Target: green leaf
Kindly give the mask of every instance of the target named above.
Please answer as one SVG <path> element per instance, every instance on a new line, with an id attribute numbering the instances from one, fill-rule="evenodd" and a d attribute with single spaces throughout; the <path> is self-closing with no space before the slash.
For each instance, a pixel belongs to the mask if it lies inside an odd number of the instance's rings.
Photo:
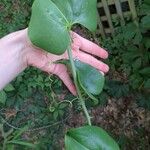
<path id="1" fill-rule="evenodd" d="M 146 67 L 138 72 L 142 73 L 140 74 L 150 77 L 150 67 Z"/>
<path id="2" fill-rule="evenodd" d="M 146 37 L 143 39 L 144 44 L 147 50 L 148 49 L 150 48 L 150 38 Z"/>
<path id="3" fill-rule="evenodd" d="M 144 3 L 150 6 L 150 1 L 148 0 L 144 0 Z"/>
<path id="4" fill-rule="evenodd" d="M 64 115 L 64 111 L 62 110 L 57 111 L 59 112 L 59 116 L 62 117 Z"/>
<path id="5" fill-rule="evenodd" d="M 144 88 L 149 89 L 150 89 L 150 79 L 148 79 L 144 84 Z"/>
<path id="6" fill-rule="evenodd" d="M 134 23 L 131 23 L 127 24 L 124 28 L 123 33 L 124 31 L 123 35 L 124 39 L 128 41 L 129 40 L 131 40 L 135 35 L 137 31 L 137 28 L 135 24 Z"/>
<path id="7" fill-rule="evenodd" d="M 99 101 L 98 100 L 98 99 L 91 94 L 83 85 L 79 77 L 80 76 L 78 72 L 77 77 L 78 75 L 78 80 L 79 84 L 86 94 L 90 97 L 94 104 L 95 105 L 97 105 Z M 81 61 L 81 63 L 82 63 L 82 62 Z"/>
<path id="8" fill-rule="evenodd" d="M 136 99 L 138 106 L 143 107 L 146 109 L 150 110 L 150 98 L 149 93 L 145 94 L 144 95 L 142 94 L 138 95 L 138 97 Z"/>
<path id="9" fill-rule="evenodd" d="M 142 59 L 140 58 L 138 58 L 135 60 L 134 61 L 132 64 L 133 70 L 136 70 L 140 68 L 142 64 Z"/>
<path id="10" fill-rule="evenodd" d="M 7 149 L 10 150 L 14 150 L 15 148 L 15 146 L 13 145 L 7 145 Z"/>
<path id="11" fill-rule="evenodd" d="M 123 83 L 123 82 L 115 80 L 108 80 L 106 83 L 106 87 L 105 88 L 109 94 L 110 95 L 113 97 L 118 98 L 126 96 L 129 94 L 129 86 L 128 85 Z"/>
<path id="12" fill-rule="evenodd" d="M 143 37 L 142 36 L 141 32 L 137 31 L 136 35 L 135 36 L 133 41 L 135 45 L 136 43 L 137 45 L 141 42 Z"/>
<path id="13" fill-rule="evenodd" d="M 0 103 L 5 104 L 7 97 L 6 93 L 4 91 L 0 91 Z"/>
<path id="14" fill-rule="evenodd" d="M 55 107 L 50 106 L 49 109 L 50 112 L 54 112 L 55 111 Z"/>
<path id="15" fill-rule="evenodd" d="M 77 73 L 78 77 L 78 79 L 80 83 L 84 89 L 87 94 L 87 92 L 95 95 L 101 94 L 100 93 L 102 92 L 104 85 L 105 78 L 104 77 L 98 70 L 89 65 L 82 62 L 78 60 L 76 60 L 75 63 Z"/>
<path id="16" fill-rule="evenodd" d="M 119 147 L 117 143 L 108 135 L 106 131 L 105 131 L 101 128 L 94 126 L 85 126 L 76 129 L 72 129 L 69 131 L 67 133 L 65 137 L 65 144 L 66 150 L 119 150 Z"/>
<path id="17" fill-rule="evenodd" d="M 100 89 L 99 90 L 101 91 L 94 92 L 95 93 L 100 93 L 102 91 L 104 84 L 104 80 L 105 80 L 103 75 L 98 71 L 89 65 L 82 62 L 78 60 L 76 60 L 75 62 L 74 60 L 77 73 L 78 78 L 77 76 L 77 78 L 79 83 L 81 87 L 84 91 L 91 99 L 92 101 L 93 99 L 94 105 L 97 105 L 99 101 L 97 98 L 92 95 L 93 93 L 93 90 L 94 89 L 95 89 L 99 88 L 100 85 Z M 59 63 L 67 65 L 68 69 L 71 70 L 70 62 L 67 60 L 62 60 L 57 62 Z M 98 79 L 98 80 L 100 84 L 95 84 L 94 80 L 97 79 Z M 91 86 L 92 85 L 88 85 L 88 82 L 94 82 L 94 83 L 91 88 Z M 88 75 L 86 74 L 85 69 L 87 69 Z M 89 75 L 89 74 L 93 72 L 95 74 Z M 99 76 L 100 76 L 100 80 L 96 77 Z M 89 87 L 89 91 L 88 89 L 85 88 L 88 87 Z M 83 76 L 84 74 L 84 78 Z M 91 91 L 90 89 L 91 89 L 92 89 Z"/>
<path id="18" fill-rule="evenodd" d="M 98 99 L 91 94 L 87 92 L 86 92 L 89 97 L 90 97 L 93 102 L 94 105 L 98 105 L 99 101 Z M 86 90 L 85 89 L 85 91 L 86 91 Z"/>
<path id="19" fill-rule="evenodd" d="M 57 109 L 53 114 L 54 121 L 55 120 L 57 120 L 59 116 L 59 113 Z"/>
<path id="20" fill-rule="evenodd" d="M 150 14 L 150 8 L 149 10 L 150 6 L 149 5 L 145 3 L 145 5 L 144 3 L 141 7 L 140 13 L 141 15 L 145 15 Z"/>
<path id="21" fill-rule="evenodd" d="M 142 27 L 146 29 L 150 29 L 150 15 L 143 17 L 141 21 L 142 23 Z"/>
<path id="22" fill-rule="evenodd" d="M 13 141 L 8 141 L 7 144 L 15 144 L 24 146 L 32 148 L 35 148 L 37 146 L 33 144 L 28 142 L 23 141 L 11 140 Z"/>
<path id="23" fill-rule="evenodd" d="M 131 85 L 133 89 L 135 89 L 139 88 L 139 86 L 143 83 L 143 79 L 139 73 L 135 73 L 130 76 L 129 77 L 129 84 Z"/>
<path id="24" fill-rule="evenodd" d="M 108 94 L 106 92 L 102 92 L 99 97 L 99 102 L 100 106 L 106 106 L 108 101 Z"/>
<path id="25" fill-rule="evenodd" d="M 26 126 L 20 129 L 21 130 L 16 131 L 13 137 L 13 140 L 15 140 L 21 136 L 26 130 L 27 132 L 28 126 Z"/>
<path id="26" fill-rule="evenodd" d="M 4 90 L 7 92 L 11 92 L 11 91 L 15 90 L 15 89 L 12 84 L 8 84 L 5 88 Z"/>
<path id="27" fill-rule="evenodd" d="M 67 107 L 69 105 L 66 103 L 62 103 L 59 105 L 59 109 L 63 109 Z"/>
<path id="28" fill-rule="evenodd" d="M 68 46 L 70 41 L 69 39 L 70 39 L 67 29 L 66 25 L 67 23 L 66 19 L 61 12 L 54 3 L 50 0 L 35 0 L 32 7 L 32 14 L 29 26 L 29 36 L 32 43 L 38 47 L 39 47 L 49 52 L 56 54 L 60 54 L 64 53 L 64 52 Z"/>
<path id="29" fill-rule="evenodd" d="M 92 31 L 96 29 L 96 24 L 97 26 L 96 19 L 97 18 L 96 11 L 96 0 L 62 0 L 52 0 L 54 1 L 48 0 L 35 0 L 32 9 L 32 14 L 29 26 L 29 28 L 28 32 L 31 42 L 38 47 L 39 47 L 51 53 L 59 55 L 60 54 L 64 53 L 66 49 L 67 49 L 71 41 L 70 40 L 70 36 L 69 32 L 71 28 L 71 26 L 77 23 L 78 23 L 88 28 L 88 29 Z"/>
<path id="30" fill-rule="evenodd" d="M 95 31 L 97 25 L 97 21 L 96 8 L 97 0 L 67 0 L 63 0 L 63 3 L 62 0 L 52 0 L 61 11 L 64 15 L 68 21 L 71 25 L 78 23 L 84 26 L 90 30 L 91 31 Z"/>

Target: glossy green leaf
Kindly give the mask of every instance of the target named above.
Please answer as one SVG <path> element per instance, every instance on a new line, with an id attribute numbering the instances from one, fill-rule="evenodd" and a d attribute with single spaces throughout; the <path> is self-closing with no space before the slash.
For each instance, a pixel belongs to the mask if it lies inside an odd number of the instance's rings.
<path id="1" fill-rule="evenodd" d="M 82 62 L 78 60 L 76 60 L 75 63 L 77 73 L 78 77 L 78 79 L 80 83 L 84 89 L 87 94 L 87 92 L 95 95 L 96 95 L 100 94 L 104 86 L 104 80 L 105 80 L 103 75 L 96 69 L 89 65 Z"/>
<path id="2" fill-rule="evenodd" d="M 89 92 L 87 90 L 82 84 L 82 83 L 79 77 L 79 73 L 78 76 L 78 81 L 81 87 L 84 91 L 91 99 L 92 100 L 93 100 L 94 105 L 97 105 L 99 101 L 97 101 L 99 100 L 95 97 Z"/>
<path id="3" fill-rule="evenodd" d="M 119 147 L 117 143 L 108 135 L 106 131 L 105 131 L 101 128 L 94 126 L 86 126 L 75 129 L 72 129 L 68 131 L 65 137 L 65 144 L 66 150 L 119 150 Z"/>
<path id="4" fill-rule="evenodd" d="M 52 0 L 61 11 L 64 15 L 68 21 L 70 25 L 72 25 L 78 23 L 84 26 L 90 30 L 91 31 L 95 31 L 97 25 L 97 21 L 96 8 L 97 0 L 67 0 L 63 0 L 63 3 L 62 0 Z"/>
<path id="5" fill-rule="evenodd" d="M 33 4 L 32 10 L 32 14 L 30 22 L 29 27 L 28 33 L 31 41 L 34 45 L 54 54 L 59 54 L 57 55 L 64 53 L 65 51 L 68 47 L 70 43 L 70 36 L 69 32 L 71 28 L 72 25 L 78 23 L 86 27 L 90 30 L 92 31 L 96 29 L 96 0 L 62 0 L 52 0 L 54 1 L 48 0 L 35 0 Z"/>
<path id="6" fill-rule="evenodd" d="M 4 91 L 0 91 L 0 103 L 5 104 L 7 97 L 5 92 Z"/>
<path id="7" fill-rule="evenodd" d="M 69 35 L 67 29 L 67 22 L 65 19 L 65 18 L 61 12 L 54 3 L 50 0 L 35 0 L 32 7 L 32 14 L 29 26 L 29 36 L 32 43 L 38 47 L 39 47 L 49 52 L 56 54 L 62 54 L 68 46 L 69 44 Z"/>

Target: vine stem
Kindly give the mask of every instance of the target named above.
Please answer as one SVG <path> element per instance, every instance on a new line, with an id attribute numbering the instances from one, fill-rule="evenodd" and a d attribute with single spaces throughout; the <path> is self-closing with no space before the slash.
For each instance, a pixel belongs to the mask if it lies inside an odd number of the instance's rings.
<path id="1" fill-rule="evenodd" d="M 3 146 L 2 150 L 6 150 L 6 145 L 7 141 L 8 140 L 4 139 Z"/>
<path id="2" fill-rule="evenodd" d="M 3 128 L 3 124 L 0 129 L 0 130 L 2 134 L 3 139 L 4 139 L 3 143 L 2 150 L 6 150 L 7 137 L 6 136 Z"/>
<path id="3" fill-rule="evenodd" d="M 72 55 L 72 52 L 70 44 L 67 50 L 69 58 L 71 65 L 72 72 L 74 81 L 78 96 L 79 99 L 82 107 L 87 120 L 89 126 L 90 125 L 91 127 L 91 118 L 86 107 L 85 102 L 83 99 L 81 92 L 79 88 L 79 85 L 77 81 L 77 76 L 76 69 Z"/>

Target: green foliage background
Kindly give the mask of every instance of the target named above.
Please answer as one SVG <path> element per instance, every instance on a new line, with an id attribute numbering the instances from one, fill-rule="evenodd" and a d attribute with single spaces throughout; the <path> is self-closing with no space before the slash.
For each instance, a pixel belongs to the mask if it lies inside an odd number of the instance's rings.
<path id="1" fill-rule="evenodd" d="M 60 80 L 53 76 L 49 76 L 41 71 L 34 68 L 28 68 L 0 93 L 0 129 L 1 133 L 0 140 L 0 150 L 4 143 L 3 134 L 7 135 L 6 140 L 11 141 L 15 140 L 21 143 L 18 145 L 23 145 L 22 141 L 26 142 L 27 147 L 21 146 L 15 146 L 14 149 L 28 149 L 33 146 L 28 143 L 37 144 L 39 149 L 61 149 L 60 143 L 65 131 L 62 129 L 66 127 L 65 121 L 70 117 L 67 112 L 70 112 L 71 104 L 70 102 L 74 102 L 76 105 L 74 109 L 76 112 L 80 112 L 80 108 L 75 97 L 68 93 L 67 89 L 65 88 Z M 115 22 L 117 26 L 115 35 L 104 40 L 99 37 L 96 37 L 109 52 L 111 57 L 106 61 L 110 66 L 111 69 L 106 78 L 107 79 L 103 93 L 97 97 L 99 101 L 98 103 L 94 103 L 91 101 L 86 101 L 89 108 L 95 104 L 99 107 L 101 106 L 106 107 L 108 98 L 113 98 L 117 100 L 121 98 L 128 98 L 132 97 L 140 107 L 150 110 L 150 60 L 150 41 L 149 37 L 150 21 L 150 4 L 148 0 L 145 0 L 143 4 L 137 7 L 139 19 L 138 21 L 139 25 L 138 27 L 133 23 L 128 20 L 129 23 L 124 27 L 118 27 L 117 23 Z M 17 30 L 22 29 L 28 26 L 32 4 L 33 0 L 0 0 L 0 37 Z M 122 135 L 117 138 L 123 150 L 129 147 L 123 146 L 127 144 L 131 148 L 134 141 L 129 141 Z M 146 132 L 141 128 L 139 131 L 141 139 L 139 149 L 144 150 L 146 149 L 144 141 L 141 136 Z M 65 93 L 64 102 L 60 101 L 63 92 Z M 45 130 L 40 130 L 39 127 L 45 128 Z M 87 37 L 92 36 L 87 33 Z M 28 130 L 31 132 L 24 132 Z M 9 147 L 11 144 L 7 144 Z"/>

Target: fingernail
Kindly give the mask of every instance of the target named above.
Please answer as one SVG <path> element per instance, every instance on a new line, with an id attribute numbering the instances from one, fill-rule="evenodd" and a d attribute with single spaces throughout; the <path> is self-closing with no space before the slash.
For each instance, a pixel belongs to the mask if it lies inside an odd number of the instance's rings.
<path id="1" fill-rule="evenodd" d="M 106 74 L 109 70 L 109 66 L 106 65 L 105 70 Z"/>
<path id="2" fill-rule="evenodd" d="M 77 92 L 76 91 L 72 91 L 72 94 L 75 96 L 77 96 Z"/>
<path id="3" fill-rule="evenodd" d="M 107 59 L 109 55 L 108 52 L 105 52 L 104 57 L 104 59 Z"/>
<path id="4" fill-rule="evenodd" d="M 75 96 L 77 96 L 77 92 L 75 86 L 72 86 L 71 93 Z"/>
<path id="5" fill-rule="evenodd" d="M 100 72 L 104 77 L 104 74 L 101 70 Z"/>

